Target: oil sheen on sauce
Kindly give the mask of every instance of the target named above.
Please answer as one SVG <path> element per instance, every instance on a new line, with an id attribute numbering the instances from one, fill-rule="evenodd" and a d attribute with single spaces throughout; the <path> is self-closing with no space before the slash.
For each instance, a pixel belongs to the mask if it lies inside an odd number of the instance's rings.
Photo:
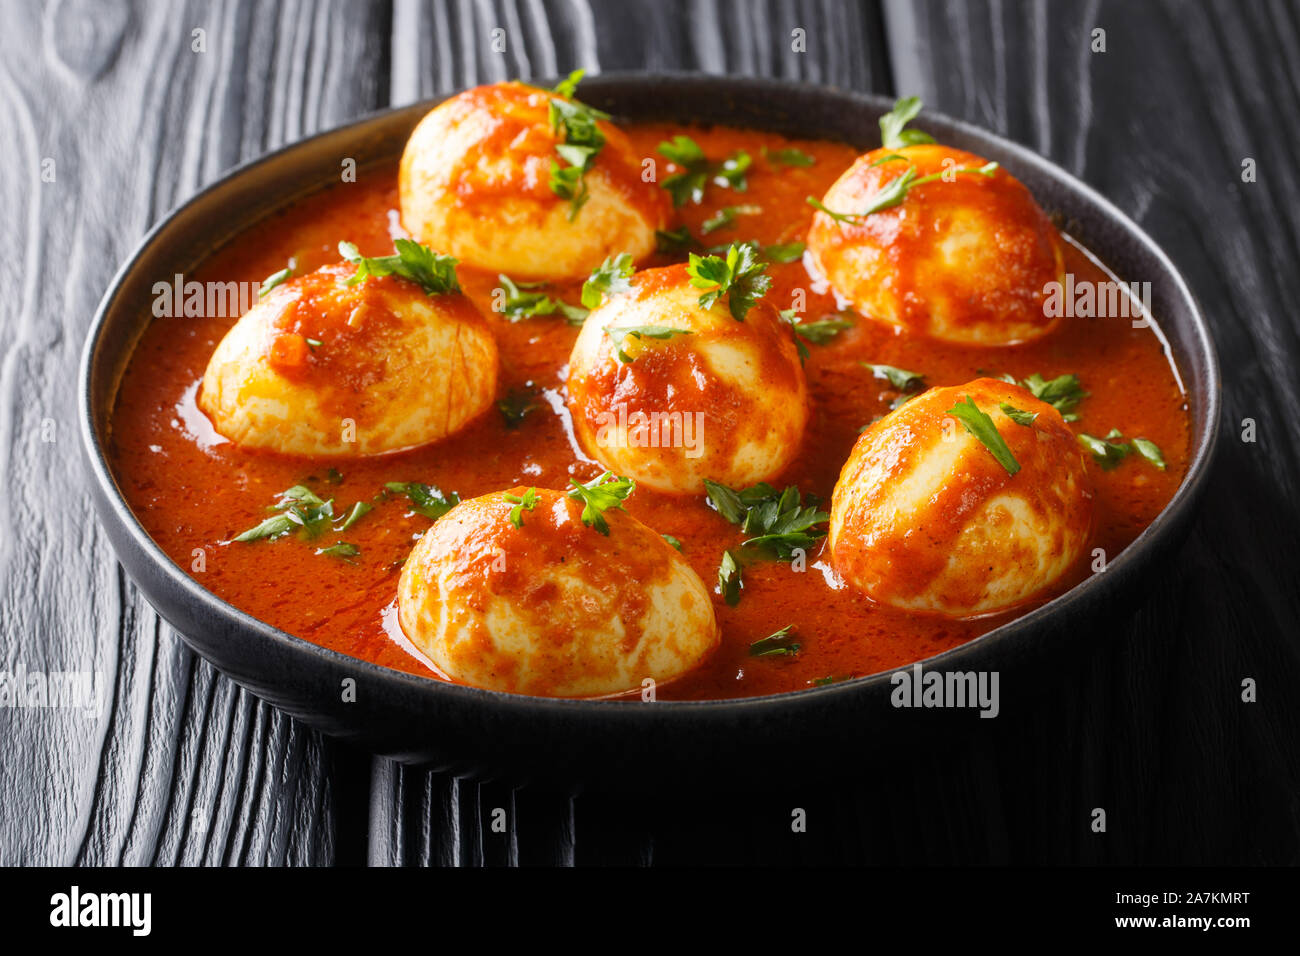
<path id="1" fill-rule="evenodd" d="M 362 553 L 354 563 L 315 555 L 318 543 L 287 539 L 249 544 L 226 542 L 264 518 L 280 491 L 304 482 L 343 513 L 357 500 L 373 501 L 386 482 L 423 481 L 466 498 L 519 485 L 564 489 L 571 477 L 589 481 L 603 470 L 576 447 L 564 403 L 565 365 L 577 331 L 555 315 L 511 323 L 491 311 L 496 277 L 460 268 L 461 282 L 491 323 L 501 350 L 500 396 L 513 395 L 536 407 L 513 426 L 494 409 L 451 439 L 416 451 L 367 459 L 317 462 L 241 450 L 219 438 L 194 403 L 207 360 L 236 317 L 156 318 L 143 335 L 121 382 L 111 430 L 110 460 L 127 500 L 149 534 L 175 562 L 212 593 L 264 621 L 316 644 L 393 668 L 440 679 L 393 629 L 391 608 L 402 563 L 429 520 L 410 513 L 405 497 L 384 499 L 346 534 Z M 960 347 L 903 335 L 863 320 L 812 352 L 806 366 L 814 412 L 799 456 L 774 485 L 795 484 L 826 502 L 861 427 L 886 412 L 896 394 L 859 363 L 883 363 L 924 373 L 927 385 L 956 385 L 989 372 L 1015 375 L 1076 373 L 1088 393 L 1073 429 L 1103 436 L 1112 428 L 1157 442 L 1169 466 L 1162 472 L 1133 459 L 1108 472 L 1089 464 L 1096 487 L 1097 522 L 1087 558 L 1039 604 L 1087 576 L 1093 547 L 1114 558 L 1168 503 L 1187 470 L 1189 431 L 1186 399 L 1156 330 L 1113 318 L 1066 318 L 1050 336 L 1028 345 L 997 349 Z M 733 608 L 714 595 L 723 637 L 720 649 L 696 671 L 658 689 L 660 699 L 707 699 L 757 696 L 895 668 L 966 642 L 1034 606 L 969 622 L 905 613 L 874 604 L 837 580 L 819 546 L 802 571 L 774 561 L 747 566 L 743 599 Z M 702 204 L 677 211 L 693 234 L 723 206 L 743 203 L 763 210 L 707 237 L 715 243 L 752 238 L 766 245 L 802 240 L 813 214 L 804 197 L 821 195 L 857 156 L 849 146 L 740 130 L 642 124 L 626 128 L 640 156 L 676 133 L 688 132 L 711 157 L 743 148 L 755 157 L 746 193 L 711 187 Z M 338 261 L 337 242 L 352 240 L 366 256 L 390 254 L 397 218 L 396 168 L 335 186 L 270 217 L 213 256 L 194 277 L 199 280 L 259 282 L 296 257 L 299 273 Z M 668 497 L 640 487 L 627 502 L 627 510 L 653 528 L 681 540 L 683 554 L 711 588 L 722 552 L 744 537 L 699 498 Z M 796 289 L 806 290 L 805 322 L 837 312 L 833 295 L 819 290 L 800 262 L 770 266 L 772 305 L 789 308 Z M 748 645 L 792 623 L 802 647 L 794 657 L 749 657 Z M 1113 279 L 1083 249 L 1067 242 L 1066 270 L 1080 280 Z M 763 148 L 798 147 L 817 159 L 810 167 L 776 168 L 758 158 Z M 552 293 L 576 303 L 578 283 Z M 204 552 L 203 571 L 193 570 L 195 549 Z"/>

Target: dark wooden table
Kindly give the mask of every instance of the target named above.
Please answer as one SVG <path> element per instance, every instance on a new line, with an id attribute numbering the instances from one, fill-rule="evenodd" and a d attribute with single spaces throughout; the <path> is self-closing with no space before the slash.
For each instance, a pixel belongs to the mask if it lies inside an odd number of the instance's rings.
<path id="1" fill-rule="evenodd" d="M 842 2 L 838 0 L 325 2 L 193 3 L 69 0 L 7 4 L 0 39 L 0 128 L 6 160 L 0 191 L 8 253 L 0 259 L 4 306 L 0 319 L 0 622 L 4 669 L 99 671 L 107 692 L 102 712 L 0 708 L 0 863 L 147 864 L 865 862 L 1296 863 L 1300 858 L 1300 318 L 1300 10 L 1294 0 L 1191 2 Z M 370 757 L 325 738 L 252 698 L 191 654 L 124 576 L 94 519 L 82 475 L 75 412 L 75 369 L 90 316 L 115 270 L 152 222 L 239 161 L 376 109 L 507 77 L 554 75 L 581 65 L 591 72 L 636 69 L 761 74 L 894 94 L 919 93 L 930 106 L 1021 140 L 1099 189 L 1146 228 L 1186 273 L 1212 324 L 1225 376 L 1224 438 L 1200 516 L 1179 556 L 1150 580 L 1148 601 L 1032 714 L 969 742 L 900 756 L 867 785 L 807 785 L 808 833 L 790 833 L 790 800 L 751 793 L 726 801 L 697 799 L 686 779 L 678 803 L 648 806 L 467 784 Z M 1107 809 L 1107 833 L 1090 831 L 1091 808 Z M 495 807 L 507 809 L 508 833 L 491 831 Z M 491 52 L 491 30 L 505 29 L 506 53 Z M 1241 701 L 1243 679 L 1257 681 L 1258 701 Z M 1255 160 L 1255 182 L 1242 182 L 1245 159 Z M 807 52 L 792 51 L 793 31 L 802 29 Z M 1245 420 L 1254 421 L 1255 442 L 1241 441 Z"/>

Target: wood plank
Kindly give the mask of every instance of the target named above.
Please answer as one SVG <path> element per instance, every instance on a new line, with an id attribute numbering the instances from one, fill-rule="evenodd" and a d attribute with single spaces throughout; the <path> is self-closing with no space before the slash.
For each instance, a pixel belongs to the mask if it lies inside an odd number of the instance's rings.
<path id="1" fill-rule="evenodd" d="M 350 781 L 366 779 L 368 758 L 352 755 L 249 697 L 191 655 L 124 577 L 93 517 L 84 489 L 72 384 L 89 319 L 111 276 L 147 228 L 167 210 L 235 163 L 382 105 L 387 96 L 389 10 L 377 3 L 334 17 L 323 4 L 158 4 L 76 1 L 14 7 L 0 39 L 0 123 L 8 131 L 13 175 L 0 179 L 0 203 L 10 217 L 13 254 L 0 263 L 0 282 L 11 292 L 9 317 L 0 327 L 0 470 L 5 477 L 7 523 L 0 537 L 0 618 L 3 622 L 4 668 L 37 671 L 94 671 L 105 680 L 106 700 L 95 716 L 76 709 L 0 709 L 6 751 L 0 774 L 0 863 L 324 863 L 364 851 L 356 836 L 339 837 L 340 821 L 351 808 L 359 814 L 351 830 L 364 832 L 365 802 Z M 192 29 L 206 29 L 206 52 L 194 52 Z M 54 182 L 40 181 L 44 159 L 54 160 Z"/>

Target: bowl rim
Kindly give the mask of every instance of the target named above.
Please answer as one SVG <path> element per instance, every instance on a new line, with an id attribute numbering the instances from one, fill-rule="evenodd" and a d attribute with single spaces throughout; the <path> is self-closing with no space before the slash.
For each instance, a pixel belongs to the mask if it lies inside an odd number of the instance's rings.
<path id="1" fill-rule="evenodd" d="M 992 142 L 1018 163 L 1062 184 L 1127 233 L 1172 281 L 1174 298 L 1184 298 L 1193 335 L 1190 354 L 1205 365 L 1203 395 L 1188 387 L 1184 394 L 1189 401 L 1205 402 L 1201 426 L 1189 423 L 1193 454 L 1180 485 L 1164 508 L 1106 567 L 1106 575 L 1094 574 L 1044 604 L 965 643 L 895 668 L 824 685 L 749 697 L 697 700 L 654 700 L 654 713 L 659 720 L 692 720 L 698 714 L 801 706 L 864 695 L 890 682 L 893 674 L 918 666 L 930 671 L 1032 636 L 1044 622 L 1068 613 L 1071 605 L 1089 599 L 1141 558 L 1142 554 L 1187 518 L 1206 482 L 1220 432 L 1221 376 L 1214 342 L 1199 303 L 1179 270 L 1156 242 L 1114 203 L 1078 177 L 1023 145 L 974 124 L 928 108 L 917 118 L 922 128 L 936 124 L 974 139 Z M 268 624 L 219 597 L 184 572 L 147 533 L 121 493 L 96 428 L 92 381 L 96 372 L 96 359 L 116 297 L 142 257 L 188 208 L 254 170 L 328 137 L 360 134 L 365 127 L 394 120 L 401 114 L 420 115 L 463 90 L 459 89 L 412 103 L 376 110 L 245 160 L 170 208 L 137 243 L 111 279 L 88 328 L 79 364 L 77 385 L 79 430 L 87 468 L 101 500 L 133 543 L 183 596 L 238 628 L 291 654 L 307 654 L 361 676 L 403 686 L 415 693 L 456 698 L 501 709 L 539 711 L 561 715 L 589 712 L 602 718 L 633 720 L 645 712 L 638 697 L 614 699 L 537 697 L 452 683 L 391 668 L 318 645 Z M 830 96 L 858 110 L 888 112 L 895 98 L 822 84 L 754 76 L 715 74 L 692 71 L 609 71 L 585 76 L 584 89 L 616 88 L 661 82 L 695 84 L 702 88 L 723 84 L 757 94 Z M 258 215 L 266 217 L 328 187 L 317 183 L 285 198 L 284 202 Z M 1166 344 L 1169 360 L 1182 378 L 1185 371 Z M 1105 261 L 1104 251 L 1087 248 Z M 125 353 L 128 364 L 136 344 Z M 555 77 L 526 82 L 556 81 Z"/>

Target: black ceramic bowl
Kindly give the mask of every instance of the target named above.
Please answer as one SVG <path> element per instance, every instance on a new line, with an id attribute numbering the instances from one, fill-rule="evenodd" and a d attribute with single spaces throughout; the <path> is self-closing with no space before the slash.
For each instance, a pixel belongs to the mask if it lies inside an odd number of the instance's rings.
<path id="1" fill-rule="evenodd" d="M 170 560 L 147 535 L 123 499 L 103 450 L 119 377 L 149 316 L 153 281 L 189 270 L 221 245 L 274 210 L 337 181 L 340 157 L 351 156 L 359 166 L 396 163 L 409 132 L 434 103 L 428 102 L 377 115 L 297 143 L 238 168 L 179 208 L 150 232 L 111 283 L 91 327 L 81 370 L 82 432 L 96 507 L 120 560 L 153 605 L 204 658 L 259 696 L 326 732 L 390 756 L 470 776 L 576 787 L 592 785 L 635 789 L 798 780 L 866 766 L 866 753 L 933 737 L 933 730 L 988 725 L 970 712 L 900 710 L 892 706 L 889 672 L 787 694 L 716 702 L 609 702 L 531 698 L 458 686 L 393 671 L 321 648 L 255 619 L 211 594 Z M 1173 554 L 1205 478 L 1216 438 L 1220 384 L 1211 339 L 1189 289 L 1160 249 L 1109 201 L 1044 159 L 988 132 L 926 112 L 917 123 L 940 141 L 997 160 L 1029 187 L 1040 203 L 1123 279 L 1151 281 L 1152 306 L 1187 391 L 1192 417 L 1192 460 L 1187 476 L 1167 508 L 1109 567 L 1048 604 L 979 638 L 924 662 L 926 669 L 999 671 L 1004 709 L 1026 689 L 1048 685 L 1068 653 L 1095 644 L 1099 618 L 1131 603 L 1152 564 Z M 722 123 L 847 142 L 865 150 L 878 143 L 877 117 L 893 105 L 882 97 L 766 80 L 696 76 L 605 75 L 584 80 L 582 98 L 620 118 Z M 356 680 L 355 702 L 344 702 L 340 687 L 347 677 Z"/>

